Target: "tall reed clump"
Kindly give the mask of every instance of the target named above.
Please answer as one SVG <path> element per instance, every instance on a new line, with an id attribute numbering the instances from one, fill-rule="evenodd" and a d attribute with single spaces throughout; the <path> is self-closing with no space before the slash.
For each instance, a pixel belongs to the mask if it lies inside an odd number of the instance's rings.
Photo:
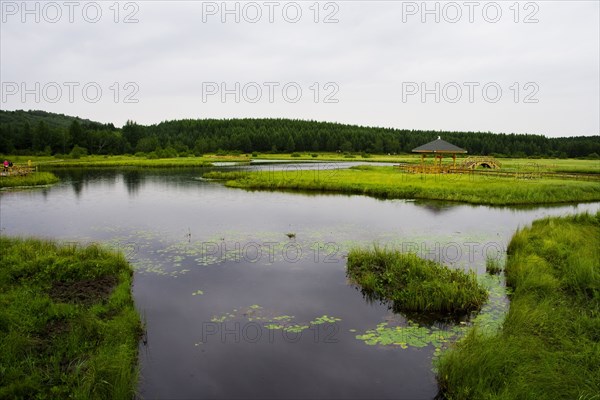
<path id="1" fill-rule="evenodd" d="M 132 270 L 122 255 L 101 249 L 96 246 L 84 247 L 59 245 L 49 241 L 0 237 L 0 398 L 30 399 L 61 398 L 92 399 L 130 399 L 134 397 L 137 385 L 137 349 L 142 327 L 131 296 Z"/>
<path id="2" fill-rule="evenodd" d="M 220 180 L 233 180 L 242 179 L 248 176 L 248 171 L 241 171 L 210 171 L 203 174 L 203 178 L 207 179 Z"/>
<path id="3" fill-rule="evenodd" d="M 500 259 L 496 257 L 487 256 L 486 261 L 486 272 L 492 275 L 496 275 L 502 272 L 502 264 Z"/>
<path id="4" fill-rule="evenodd" d="M 0 176 L 0 188 L 5 187 L 35 186 L 46 185 L 52 184 L 58 182 L 59 180 L 55 175 L 49 172 L 35 172 L 30 174 L 22 176 Z"/>
<path id="5" fill-rule="evenodd" d="M 351 250 L 348 255 L 347 272 L 349 277 L 361 286 L 365 294 L 393 302 L 394 309 L 407 312 L 426 312 L 459 315 L 479 309 L 487 299 L 487 292 L 478 282 L 475 274 L 453 269 L 430 260 L 423 259 L 412 253 L 403 253 L 374 246 L 373 250 L 357 248 Z"/>
<path id="6" fill-rule="evenodd" d="M 438 365 L 438 378 L 441 390 L 448 399 L 596 399 L 600 393 L 600 230 L 600 212 L 595 215 L 584 214 L 558 218 L 547 218 L 536 221 L 529 227 L 517 232 L 508 247 L 508 259 L 505 268 L 507 283 L 513 290 L 509 312 L 499 333 L 489 334 L 474 328 L 452 349 L 443 353 Z"/>

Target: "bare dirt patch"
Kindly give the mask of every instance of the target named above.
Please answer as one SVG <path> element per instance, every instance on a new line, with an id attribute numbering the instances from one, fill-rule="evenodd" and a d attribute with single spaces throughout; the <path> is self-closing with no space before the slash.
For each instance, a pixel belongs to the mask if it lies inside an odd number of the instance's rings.
<path id="1" fill-rule="evenodd" d="M 104 300 L 109 296 L 116 285 L 118 280 L 113 276 L 107 276 L 96 279 L 79 281 L 70 283 L 60 282 L 54 282 L 50 290 L 50 296 L 55 301 L 67 303 L 74 303 L 88 305 Z"/>

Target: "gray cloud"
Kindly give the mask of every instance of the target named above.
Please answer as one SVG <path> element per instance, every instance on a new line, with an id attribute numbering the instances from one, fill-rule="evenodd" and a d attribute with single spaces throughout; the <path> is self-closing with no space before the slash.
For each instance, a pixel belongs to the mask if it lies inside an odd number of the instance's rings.
<path id="1" fill-rule="evenodd" d="M 412 129 L 475 130 L 545 134 L 549 136 L 596 135 L 600 132 L 599 2 L 519 2 L 519 22 L 514 22 L 513 2 L 479 2 L 469 23 L 465 2 L 426 2 L 428 9 L 439 8 L 440 23 L 435 23 L 433 14 L 426 15 L 426 22 L 421 21 L 422 2 L 320 1 L 319 23 L 314 23 L 314 2 L 277 2 L 273 24 L 267 21 L 268 6 L 263 2 L 238 2 L 239 10 L 262 10 L 262 20 L 251 24 L 242 13 L 238 24 L 230 14 L 222 24 L 220 14 L 202 17 L 203 6 L 221 8 L 222 2 L 174 2 L 160 1 L 120 2 L 119 23 L 114 22 L 113 2 L 97 2 L 103 14 L 97 23 L 87 22 L 79 11 L 70 24 L 63 5 L 63 18 L 57 23 L 46 22 L 42 2 L 28 2 L 28 7 L 39 7 L 41 20 L 37 24 L 29 14 L 25 23 L 21 22 L 21 2 L 1 0 L 2 20 L 0 35 L 0 76 L 3 86 L 2 109 L 43 109 L 122 125 L 128 119 L 150 124 L 173 118 L 289 117 Z M 65 90 L 59 100 L 51 103 L 43 92 L 38 104 L 30 93 L 22 102 L 21 93 L 7 94 L 7 84 L 18 83 L 33 89 L 36 81 L 42 87 L 49 82 L 79 82 L 73 102 L 69 102 Z M 253 104 L 243 92 L 238 103 L 232 93 L 222 103 L 220 92 L 203 100 L 203 90 L 210 81 L 231 89 L 255 82 L 263 88 L 261 100 Z M 93 81 L 103 90 L 98 103 L 85 100 L 79 88 Z M 290 81 L 303 90 L 298 102 L 288 101 L 280 89 Z M 303 13 L 297 24 L 286 21 L 280 10 L 297 3 Z M 486 83 L 503 90 L 498 102 L 491 102 L 481 90 Z M 503 15 L 493 24 L 481 13 L 484 6 L 492 9 L 498 5 Z M 278 82 L 273 103 L 269 102 L 266 82 Z M 432 92 L 421 99 L 421 84 L 430 91 L 439 83 L 439 103 Z M 402 92 L 415 83 L 420 92 L 406 97 Z M 123 18 L 134 10 L 138 23 L 123 23 Z M 338 23 L 323 23 L 323 18 L 333 11 Z M 459 21 L 451 23 L 457 5 L 463 14 Z M 475 83 L 472 103 L 465 82 Z M 457 84 L 463 92 L 459 100 L 453 104 Z M 523 19 L 531 13 L 538 23 L 523 23 Z M 327 94 L 338 103 L 323 102 Z M 420 8 L 414 16 L 402 12 Z M 137 93 L 124 85 L 134 82 Z M 127 95 L 139 102 L 123 102 Z M 91 2 L 80 2 L 79 10 Z M 237 2 L 226 3 L 231 10 Z M 320 98 L 315 102 L 317 87 Z"/>

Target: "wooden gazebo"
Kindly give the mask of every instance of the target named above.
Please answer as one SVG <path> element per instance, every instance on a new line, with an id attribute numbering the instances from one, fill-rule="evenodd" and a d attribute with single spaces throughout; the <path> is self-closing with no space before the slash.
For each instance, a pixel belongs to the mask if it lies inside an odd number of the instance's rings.
<path id="1" fill-rule="evenodd" d="M 430 170 L 433 172 L 442 172 L 442 158 L 446 155 L 452 155 L 453 163 L 452 169 L 456 169 L 456 154 L 462 154 L 467 153 L 467 150 L 458 147 L 446 141 L 442 140 L 440 136 L 435 140 L 411 150 L 412 152 L 421 154 L 421 172 L 426 172 Z M 430 166 L 425 166 L 425 159 L 428 154 L 433 154 L 435 158 L 433 168 Z"/>

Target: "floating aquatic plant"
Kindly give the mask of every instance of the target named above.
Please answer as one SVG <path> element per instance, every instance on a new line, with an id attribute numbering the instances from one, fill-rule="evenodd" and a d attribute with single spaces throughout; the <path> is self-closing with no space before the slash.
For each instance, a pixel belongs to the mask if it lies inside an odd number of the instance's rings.
<path id="1" fill-rule="evenodd" d="M 269 324 L 265 325 L 265 328 L 273 330 L 283 329 L 284 327 L 284 325 L 274 324 Z"/>
<path id="2" fill-rule="evenodd" d="M 383 322 L 377 325 L 376 329 L 367 330 L 364 334 L 356 335 L 357 339 L 364 341 L 367 345 L 398 346 L 404 349 L 411 347 L 422 348 L 431 345 L 437 348 L 441 347 L 446 342 L 457 335 L 461 330 L 460 326 L 456 326 L 447 330 L 445 330 L 435 327 L 430 328 L 421 326 L 414 322 L 408 321 L 406 326 L 394 326 L 387 322 Z"/>
<path id="3" fill-rule="evenodd" d="M 233 312 L 227 312 L 223 314 L 211 317 L 211 322 L 221 323 L 237 319 L 245 319 L 250 322 L 262 322 L 264 327 L 271 330 L 281 330 L 290 333 L 299 333 L 313 326 L 328 323 L 336 323 L 342 319 L 326 315 L 326 314 L 315 318 L 309 322 L 296 321 L 295 316 L 290 315 L 278 314 L 268 310 L 257 304 L 255 304 L 243 309 L 233 309 Z"/>
<path id="4" fill-rule="evenodd" d="M 508 309 L 508 303 L 504 296 L 505 292 L 504 279 L 501 277 L 484 274 L 478 276 L 478 282 L 490 293 L 490 299 L 478 314 L 472 318 L 470 322 L 461 321 L 457 324 L 443 327 L 420 325 L 410 320 L 405 324 L 399 324 L 393 321 L 382 322 L 374 329 L 369 329 L 362 334 L 356 335 L 356 339 L 362 340 L 368 345 L 395 346 L 405 349 L 409 347 L 422 348 L 431 345 L 435 347 L 434 357 L 438 356 L 446 343 L 460 339 L 467 333 L 471 326 L 476 326 L 481 334 L 492 334 L 498 331 L 501 327 Z M 351 329 L 350 332 L 357 331 Z"/>
<path id="5" fill-rule="evenodd" d="M 311 321 L 310 322 L 311 325 L 317 325 L 325 323 L 333 323 L 341 321 L 341 319 L 340 318 L 330 317 L 326 315 L 324 315 L 322 316 L 317 318 Z"/>
<path id="6" fill-rule="evenodd" d="M 307 325 L 303 325 L 296 324 L 292 325 L 289 325 L 284 327 L 283 330 L 287 332 L 298 333 L 302 332 L 302 331 L 307 329 L 310 327 Z"/>

